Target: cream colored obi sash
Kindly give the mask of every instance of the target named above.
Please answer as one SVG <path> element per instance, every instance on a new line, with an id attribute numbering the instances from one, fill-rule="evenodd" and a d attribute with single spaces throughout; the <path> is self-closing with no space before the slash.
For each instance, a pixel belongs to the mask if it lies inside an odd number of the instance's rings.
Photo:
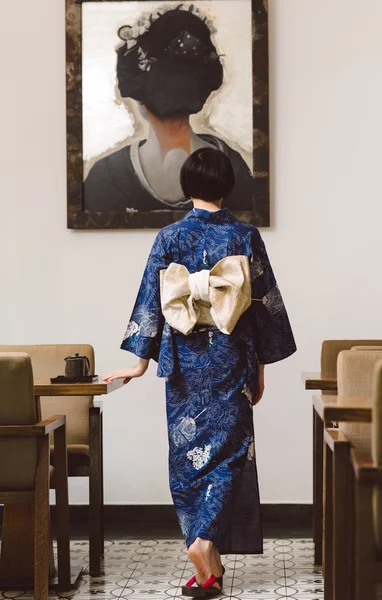
<path id="1" fill-rule="evenodd" d="M 231 334 L 239 318 L 251 303 L 251 289 L 249 261 L 247 256 L 239 255 L 222 258 L 211 270 L 203 270 L 190 274 L 185 266 L 172 262 L 167 269 L 160 271 L 161 305 L 163 314 L 170 326 L 186 335 L 190 334 L 196 324 L 200 324 L 217 326 L 224 334 Z"/>

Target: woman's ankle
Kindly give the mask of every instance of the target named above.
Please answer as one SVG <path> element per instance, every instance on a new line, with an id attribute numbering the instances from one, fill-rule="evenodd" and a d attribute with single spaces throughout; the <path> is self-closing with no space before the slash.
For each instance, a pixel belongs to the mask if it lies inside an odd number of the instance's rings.
<path id="1" fill-rule="evenodd" d="M 219 552 L 216 546 L 212 541 L 201 538 L 197 538 L 190 546 L 188 549 L 188 557 L 194 565 L 196 578 L 198 583 L 202 583 L 208 579 L 213 575 L 216 577 L 220 577 L 223 573 Z M 214 583 L 214 587 L 220 587 L 218 583 Z"/>
<path id="2" fill-rule="evenodd" d="M 199 537 L 188 547 L 188 553 L 191 560 L 190 554 L 199 554 L 201 553 L 205 555 L 212 555 L 214 551 L 215 546 L 213 542 Z"/>

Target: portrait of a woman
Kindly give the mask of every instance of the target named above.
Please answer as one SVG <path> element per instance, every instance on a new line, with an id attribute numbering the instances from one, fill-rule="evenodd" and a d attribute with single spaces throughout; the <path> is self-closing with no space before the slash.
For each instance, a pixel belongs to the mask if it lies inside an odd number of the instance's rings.
<path id="1" fill-rule="evenodd" d="M 193 4 L 170 4 L 161 5 L 159 10 L 141 16 L 136 23 L 120 27 L 118 32 L 121 42 L 117 50 L 116 74 L 119 92 L 122 99 L 134 99 L 138 104 L 140 113 L 149 125 L 149 132 L 146 138 L 124 146 L 108 154 L 94 163 L 84 182 L 84 210 L 92 212 L 160 211 L 168 209 L 191 209 L 191 200 L 185 197 L 179 182 L 179 176 L 183 164 L 190 154 L 200 148 L 209 148 L 221 150 L 231 162 L 235 176 L 235 185 L 225 199 L 225 206 L 233 210 L 253 210 L 253 179 L 249 167 L 240 153 L 224 140 L 215 135 L 195 132 L 191 126 L 189 117 L 201 111 L 212 93 L 220 89 L 224 80 L 224 57 L 220 55 L 213 42 L 213 23 Z"/>
<path id="2" fill-rule="evenodd" d="M 158 375 L 165 378 L 169 450 L 170 489 L 190 558 L 196 573 L 183 587 L 181 595 L 204 598 L 219 594 L 223 587 L 224 566 L 221 561 L 222 554 L 260 554 L 263 550 L 259 494 L 256 463 L 253 408 L 261 399 L 264 391 L 264 366 L 286 358 L 295 352 L 296 348 L 289 320 L 259 231 L 252 225 L 240 221 L 223 203 L 235 187 L 235 173 L 227 154 L 220 150 L 205 147 L 197 150 L 187 159 L 181 171 L 181 185 L 184 196 L 192 201 L 194 208 L 181 220 L 164 228 L 158 233 L 147 262 L 138 296 L 121 347 L 135 354 L 139 359 L 136 365 L 107 374 L 104 380 L 111 381 L 121 378 L 127 384 L 132 378 L 144 376 L 151 358 L 158 362 Z"/>

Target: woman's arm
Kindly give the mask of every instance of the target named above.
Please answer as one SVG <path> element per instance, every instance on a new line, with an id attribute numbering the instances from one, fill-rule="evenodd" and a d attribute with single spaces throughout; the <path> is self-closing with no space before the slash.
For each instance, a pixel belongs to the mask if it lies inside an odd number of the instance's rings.
<path id="1" fill-rule="evenodd" d="M 114 371 L 103 376 L 102 380 L 106 382 L 110 382 L 119 379 L 124 379 L 123 383 L 126 384 L 133 378 L 135 378 L 143 376 L 147 369 L 149 364 L 149 359 L 140 358 L 137 364 L 134 366 Z"/>
<path id="2" fill-rule="evenodd" d="M 265 387 L 264 381 L 264 377 L 265 365 L 261 364 L 259 364 L 259 370 L 258 385 L 257 389 L 252 395 L 252 406 L 254 406 L 259 403 L 263 395 Z"/>
<path id="3" fill-rule="evenodd" d="M 263 365 L 273 363 L 287 358 L 296 351 L 296 346 L 285 306 L 272 269 L 263 241 L 259 232 L 255 230 L 252 240 L 251 274 L 252 286 L 252 304 L 251 308 L 257 359 Z"/>

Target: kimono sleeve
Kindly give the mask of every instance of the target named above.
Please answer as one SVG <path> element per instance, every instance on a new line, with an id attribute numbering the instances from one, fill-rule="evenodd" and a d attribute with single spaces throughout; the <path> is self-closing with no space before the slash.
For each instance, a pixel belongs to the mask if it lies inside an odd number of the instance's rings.
<path id="1" fill-rule="evenodd" d="M 160 344 L 164 322 L 164 318 L 161 311 L 160 290 L 160 270 L 167 268 L 169 262 L 164 243 L 162 232 L 160 232 L 156 238 L 148 258 L 135 304 L 124 338 L 121 345 L 121 349 L 127 350 L 142 358 L 158 360 Z"/>
<path id="2" fill-rule="evenodd" d="M 252 238 L 251 274 L 252 294 L 252 302 L 251 307 L 257 357 L 260 364 L 270 364 L 286 358 L 296 351 L 296 345 L 286 309 L 271 266 L 268 257 L 264 243 L 257 229 Z"/>

